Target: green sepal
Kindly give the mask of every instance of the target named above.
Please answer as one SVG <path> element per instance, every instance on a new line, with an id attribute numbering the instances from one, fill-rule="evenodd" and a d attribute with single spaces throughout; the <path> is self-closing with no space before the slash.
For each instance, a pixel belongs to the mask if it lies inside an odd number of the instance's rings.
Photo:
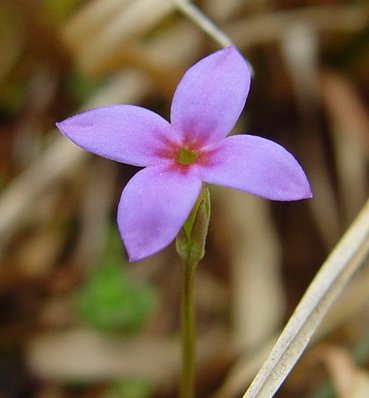
<path id="1" fill-rule="evenodd" d="M 210 194 L 208 189 L 204 184 L 201 191 L 201 192 L 191 212 L 176 238 L 176 250 L 182 260 L 192 263 L 197 263 L 204 257 L 206 240 L 210 218 Z"/>

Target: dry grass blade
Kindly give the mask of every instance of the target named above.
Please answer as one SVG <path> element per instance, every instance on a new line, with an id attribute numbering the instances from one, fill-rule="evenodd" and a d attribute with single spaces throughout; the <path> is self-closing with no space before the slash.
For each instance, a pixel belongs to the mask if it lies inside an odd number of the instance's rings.
<path id="1" fill-rule="evenodd" d="M 164 0 L 136 0 L 138 1 L 123 2 L 119 9 L 114 12 L 103 16 L 108 20 L 98 21 L 96 22 L 103 23 L 100 27 L 98 23 L 91 27 L 87 18 L 85 29 L 72 20 L 66 27 L 64 34 L 64 38 L 66 45 L 75 51 L 76 61 L 83 70 L 91 74 L 98 75 L 117 55 L 125 52 L 125 45 L 131 40 L 137 39 L 146 33 L 176 8 L 172 2 Z M 73 32 L 77 31 L 77 40 Z M 99 8 L 94 11 L 98 12 Z M 117 6 L 112 3 L 112 6 Z"/>
<path id="2" fill-rule="evenodd" d="M 86 154 L 69 142 L 60 138 L 55 140 L 41 158 L 37 159 L 34 164 L 23 172 L 2 194 L 0 198 L 0 238 L 1 236 L 0 250 L 2 250 L 11 236 L 22 221 L 22 217 L 28 209 L 32 209 L 32 204 L 36 199 L 38 194 L 46 189 L 58 176 L 67 174 L 77 167 L 79 162 L 85 158 Z"/>
<path id="3" fill-rule="evenodd" d="M 185 15 L 197 25 L 206 33 L 211 37 L 223 47 L 229 46 L 233 44 L 230 38 L 220 29 L 195 6 L 194 5 L 183 0 L 173 0 L 173 1 L 183 13 Z"/>
<path id="4" fill-rule="evenodd" d="M 367 255 L 369 250 L 369 200 L 355 221 L 328 258 L 308 289 L 270 353 L 268 358 L 262 367 L 249 388 L 242 398 L 270 398 L 276 392 L 306 347 L 315 331 L 330 307 L 338 297 L 353 274 L 360 266 Z"/>
<path id="5" fill-rule="evenodd" d="M 71 19 L 65 26 L 63 31 L 64 39 L 74 51 L 78 52 L 84 42 L 105 26 L 122 8 L 129 6 L 130 1 L 114 0 L 96 0 L 90 2 L 71 18 Z"/>
<path id="6" fill-rule="evenodd" d="M 308 202 L 325 245 L 330 251 L 338 240 L 340 235 L 340 214 L 333 184 L 327 165 L 326 157 L 323 151 L 324 146 L 320 129 L 319 114 L 317 110 L 320 92 L 319 69 L 319 38 L 315 29 L 308 25 L 290 25 L 281 39 L 281 49 L 291 81 L 300 117 L 299 134 L 299 140 L 302 148 L 308 148 L 314 156 L 308 155 L 302 159 L 306 171 L 313 182 L 314 200 Z"/>
<path id="7" fill-rule="evenodd" d="M 270 214 L 269 203 L 253 196 L 245 196 L 242 192 L 234 190 L 220 190 L 222 197 L 222 215 L 225 219 L 221 225 L 222 229 L 235 236 L 229 248 L 231 270 L 233 309 L 233 338 L 235 350 L 239 352 L 252 349 L 276 334 L 283 322 L 284 304 L 284 294 L 281 275 L 281 244 Z M 259 365 L 253 373 L 259 369 Z"/>
<path id="8" fill-rule="evenodd" d="M 176 339 L 153 338 L 145 337 L 126 338 L 107 336 L 85 329 L 71 329 L 63 332 L 39 334 L 30 340 L 26 350 L 26 360 L 33 373 L 42 379 L 54 381 L 79 380 L 99 382 L 117 378 L 132 377 L 147 379 L 156 387 L 166 388 L 174 382 L 180 370 L 179 343 Z M 222 329 L 213 329 L 199 339 L 197 361 L 200 366 L 210 362 L 217 356 L 226 354 L 228 347 L 227 336 Z"/>
<path id="9" fill-rule="evenodd" d="M 322 358 L 326 365 L 326 366 L 336 390 L 337 397 L 342 398 L 367 398 L 369 394 L 369 375 L 368 371 L 358 367 L 355 365 L 349 352 L 340 347 L 328 347 L 322 351 Z"/>
<path id="10" fill-rule="evenodd" d="M 29 209 L 32 209 L 32 205 L 39 195 L 61 178 L 71 174 L 83 161 L 87 157 L 86 153 L 75 146 L 61 136 L 57 136 L 40 158 L 13 181 L 0 195 L 0 252 L 3 250 L 11 236 L 23 221 L 23 217 Z M 122 103 L 138 102 L 147 92 L 149 84 L 143 75 L 134 71 L 125 70 L 108 84 L 98 91 L 83 108 L 91 108 L 106 104 L 123 102 Z"/>
<path id="11" fill-rule="evenodd" d="M 325 70 L 321 77 L 321 89 L 322 101 L 330 121 L 332 139 L 335 146 L 335 153 L 339 186 L 341 192 L 343 208 L 345 215 L 345 221 L 351 221 L 361 207 L 365 200 L 368 188 L 366 179 L 367 171 L 367 159 L 369 151 L 369 125 L 368 112 L 365 105 L 353 83 L 343 75 L 329 70 Z"/>
<path id="12" fill-rule="evenodd" d="M 251 47 L 265 43 L 273 42 L 284 35 L 286 31 L 292 26 L 307 25 L 318 31 L 343 32 L 354 32 L 365 28 L 368 23 L 368 5 L 353 6 L 338 6 L 334 7 L 330 6 L 313 6 L 284 11 L 265 13 L 245 19 L 240 18 L 237 22 L 233 22 L 224 29 L 227 34 L 244 50 Z"/>

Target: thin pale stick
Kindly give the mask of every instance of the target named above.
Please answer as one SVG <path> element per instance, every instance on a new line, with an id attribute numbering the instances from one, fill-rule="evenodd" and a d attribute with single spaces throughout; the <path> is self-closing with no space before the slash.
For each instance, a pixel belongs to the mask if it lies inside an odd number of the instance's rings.
<path id="1" fill-rule="evenodd" d="M 328 310 L 342 291 L 353 274 L 361 265 L 369 253 L 369 200 L 352 225 L 332 252 L 311 284 L 305 294 L 270 353 L 268 358 L 262 367 L 249 388 L 242 398 L 269 398 L 273 396 L 298 360 Z"/>
<path id="2" fill-rule="evenodd" d="M 198 26 L 207 34 L 223 47 L 227 47 L 233 45 L 233 43 L 231 39 L 215 24 L 196 7 L 196 6 L 189 2 L 184 0 L 172 0 L 186 17 L 190 19 Z"/>

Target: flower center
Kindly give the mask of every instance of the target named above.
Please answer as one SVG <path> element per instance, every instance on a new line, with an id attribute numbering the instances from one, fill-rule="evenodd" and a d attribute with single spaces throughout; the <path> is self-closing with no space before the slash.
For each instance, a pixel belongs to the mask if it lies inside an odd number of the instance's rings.
<path id="1" fill-rule="evenodd" d="M 192 164 L 196 161 L 198 156 L 196 151 L 192 151 L 186 148 L 183 148 L 183 147 L 178 150 L 176 159 L 177 163 L 181 164 L 182 165 L 188 165 Z"/>

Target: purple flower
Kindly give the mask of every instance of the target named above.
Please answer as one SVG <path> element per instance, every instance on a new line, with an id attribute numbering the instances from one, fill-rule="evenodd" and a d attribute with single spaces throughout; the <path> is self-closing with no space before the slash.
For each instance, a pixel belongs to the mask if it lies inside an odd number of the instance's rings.
<path id="1" fill-rule="evenodd" d="M 247 64 L 235 47 L 228 47 L 212 54 L 199 61 L 186 72 L 175 91 L 171 107 L 171 123 L 147 109 L 130 105 L 116 105 L 97 108 L 56 123 L 62 133 L 79 146 L 91 152 L 116 161 L 146 168 L 139 171 L 128 183 L 122 193 L 118 210 L 118 226 L 130 260 L 135 261 L 156 253 L 173 241 L 190 213 L 199 195 L 203 182 L 227 186 L 269 199 L 287 201 L 311 197 L 311 190 L 303 170 L 294 157 L 281 146 L 269 140 L 251 135 L 237 135 L 226 137 L 235 124 L 245 104 L 250 84 L 250 74 Z"/>

